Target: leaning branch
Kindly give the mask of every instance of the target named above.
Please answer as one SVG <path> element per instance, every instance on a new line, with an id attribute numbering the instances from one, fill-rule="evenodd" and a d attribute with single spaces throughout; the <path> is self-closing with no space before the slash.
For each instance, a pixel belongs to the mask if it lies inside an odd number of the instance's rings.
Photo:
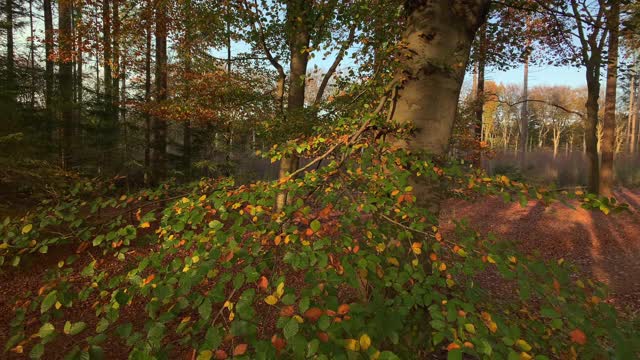
<path id="1" fill-rule="evenodd" d="M 314 103 L 314 107 L 315 106 L 319 105 L 323 97 L 325 91 L 330 79 L 333 75 L 344 57 L 345 53 L 351 45 L 354 39 L 355 35 L 356 24 L 354 23 L 349 30 L 349 34 L 347 38 L 340 49 L 334 61 L 324 76 L 320 85 L 318 89 Z"/>

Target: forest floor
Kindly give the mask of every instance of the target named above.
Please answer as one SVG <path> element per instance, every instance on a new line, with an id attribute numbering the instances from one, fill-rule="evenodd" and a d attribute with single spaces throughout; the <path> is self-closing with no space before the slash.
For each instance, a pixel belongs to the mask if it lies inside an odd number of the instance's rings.
<path id="1" fill-rule="evenodd" d="M 468 219 L 470 227 L 483 234 L 493 233 L 498 239 L 513 241 L 517 241 L 517 247 L 526 254 L 537 255 L 549 260 L 558 260 L 562 258 L 576 265 L 587 278 L 594 279 L 607 284 L 611 293 L 610 302 L 628 314 L 640 314 L 640 262 L 637 257 L 640 252 L 640 189 L 632 190 L 623 187 L 614 194 L 619 201 L 629 204 L 630 211 L 606 215 L 600 211 L 586 210 L 573 203 L 575 210 L 559 202 L 546 206 L 536 201 L 530 201 L 525 208 L 516 202 L 506 203 L 497 197 L 485 197 L 470 201 L 455 199 L 449 200 L 444 204 L 441 216 L 441 225 L 444 230 L 452 231 L 454 227 L 453 220 Z"/>

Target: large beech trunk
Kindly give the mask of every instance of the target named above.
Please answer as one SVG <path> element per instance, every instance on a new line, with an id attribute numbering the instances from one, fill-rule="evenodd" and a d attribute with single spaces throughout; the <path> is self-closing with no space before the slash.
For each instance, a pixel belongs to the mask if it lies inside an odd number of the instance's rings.
<path id="1" fill-rule="evenodd" d="M 447 153 L 457 110 L 458 100 L 473 39 L 477 30 L 485 21 L 489 6 L 489 0 L 416 0 L 406 1 L 405 7 L 409 13 L 403 39 L 407 46 L 401 57 L 401 67 L 396 78 L 399 83 L 397 102 L 392 121 L 401 124 L 410 124 L 415 131 L 410 139 L 397 141 L 397 145 L 412 151 L 424 151 L 438 158 L 442 157 Z M 436 184 L 430 183 L 422 177 L 413 178 L 414 190 L 418 204 L 435 212 L 439 210 L 442 193 Z"/>
<path id="2" fill-rule="evenodd" d="M 618 43 L 620 7 L 619 2 L 613 1 L 607 19 L 609 31 L 607 77 L 605 100 L 605 108 L 603 122 L 603 132 L 601 148 L 602 155 L 599 182 L 599 191 L 602 196 L 611 197 L 612 195 L 614 176 L 613 168 L 616 139 L 616 119 L 615 121 L 616 105 L 617 74 L 618 60 Z"/>

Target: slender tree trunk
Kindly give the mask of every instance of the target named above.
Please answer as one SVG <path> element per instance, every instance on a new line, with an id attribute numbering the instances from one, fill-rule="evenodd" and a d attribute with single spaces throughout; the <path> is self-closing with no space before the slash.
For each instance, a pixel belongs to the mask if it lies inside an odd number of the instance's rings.
<path id="1" fill-rule="evenodd" d="M 638 135 L 638 119 L 640 115 L 640 80 L 637 76 L 637 73 L 640 68 L 639 63 L 637 58 L 635 58 L 635 63 L 634 70 L 633 74 L 636 74 L 636 81 L 632 83 L 632 92 L 633 106 L 630 105 L 630 130 L 629 147 L 629 151 L 631 154 L 635 153 L 638 147 L 638 143 L 637 142 L 640 138 Z"/>
<path id="2" fill-rule="evenodd" d="M 75 20 L 76 26 L 76 34 L 75 38 L 76 44 L 76 54 L 75 58 L 76 64 L 75 89 L 76 97 L 75 95 L 76 101 L 74 115 L 74 126 L 76 127 L 76 131 L 79 131 L 82 116 L 83 102 L 83 47 L 84 49 L 83 40 L 83 33 L 84 27 L 82 26 L 83 12 L 83 3 L 79 1 L 77 7 L 75 8 L 76 12 Z"/>
<path id="3" fill-rule="evenodd" d="M 105 117 L 108 119 L 109 127 L 113 126 L 112 121 L 112 89 L 113 85 L 112 68 L 112 55 L 111 22 L 110 0 L 102 0 L 103 9 L 102 7 L 103 25 L 103 47 L 104 95 L 104 105 Z"/>
<path id="4" fill-rule="evenodd" d="M 415 130 L 413 138 L 406 140 L 396 140 L 397 145 L 415 152 L 428 152 L 437 158 L 445 156 L 448 150 L 453 124 L 457 111 L 457 105 L 472 42 L 479 27 L 485 22 L 489 4 L 488 0 L 430 0 L 412 1 L 406 0 L 405 5 L 408 15 L 403 41 L 407 46 L 399 58 L 400 64 L 396 78 L 399 84 L 395 109 L 392 115 L 392 121 L 399 124 L 411 124 Z M 423 176 L 412 178 L 417 204 L 434 212 L 438 212 L 443 193 L 436 183 L 430 182 Z"/>
<path id="5" fill-rule="evenodd" d="M 290 42 L 290 69 L 289 90 L 287 102 L 287 123 L 291 125 L 291 129 L 300 129 L 305 119 L 304 112 L 304 107 L 306 83 L 306 76 L 309 54 L 308 49 L 310 42 L 310 27 L 307 21 L 300 21 L 296 19 L 308 19 L 310 10 L 311 3 L 306 0 L 295 0 L 288 3 L 287 10 L 287 23 L 292 35 Z M 283 179 L 299 168 L 299 159 L 297 155 L 292 154 L 283 157 L 280 163 L 279 178 Z M 281 193 L 277 195 L 276 204 L 276 209 L 282 209 L 285 203 L 290 203 L 293 199 L 285 193 Z"/>
<path id="6" fill-rule="evenodd" d="M 157 0 L 155 8 L 156 12 L 155 17 L 155 35 L 156 55 L 155 78 L 155 99 L 159 104 L 167 99 L 167 4 L 166 0 Z M 151 155 L 152 181 L 157 183 L 166 177 L 167 169 L 167 159 L 166 146 L 167 126 L 166 121 L 157 115 L 152 118 L 152 147 Z"/>
<path id="7" fill-rule="evenodd" d="M 602 196 L 611 197 L 613 194 L 614 170 L 613 172 L 614 155 L 616 140 L 616 95 L 617 85 L 618 51 L 619 22 L 620 12 L 620 5 L 619 1 L 612 1 L 610 10 L 607 15 L 607 25 L 609 29 L 608 48 L 607 81 L 606 86 L 605 105 L 605 109 L 603 121 L 603 132 L 601 149 L 602 153 L 602 157 L 599 181 L 599 191 Z"/>
<path id="8" fill-rule="evenodd" d="M 146 27 L 145 65 L 145 105 L 149 105 L 151 101 L 151 58 L 152 46 L 151 39 L 152 41 L 151 19 L 153 15 L 152 0 L 148 0 Z M 146 185 L 150 184 L 151 154 L 151 117 L 148 108 L 144 112 L 145 129 L 144 130 L 145 139 L 144 156 L 144 166 L 145 170 L 144 179 Z"/>
<path id="9" fill-rule="evenodd" d="M 185 25 L 185 40 L 186 44 L 184 46 L 185 53 L 184 57 L 185 65 L 186 92 L 184 95 L 187 100 L 189 99 L 189 94 L 192 59 L 192 43 L 193 39 L 192 30 L 192 23 L 189 18 L 191 11 L 191 0 L 186 0 L 184 13 L 187 17 Z M 188 179 L 191 175 L 192 148 L 191 143 L 192 132 L 190 119 L 186 119 L 183 123 L 183 168 L 185 175 Z M 227 20 L 228 57 L 229 57 L 227 70 L 230 74 L 230 56 L 231 54 L 229 26 L 229 22 Z"/>
<path id="10" fill-rule="evenodd" d="M 523 86 L 521 115 L 520 119 L 519 130 L 520 135 L 519 137 L 520 145 L 519 160 L 520 168 L 523 169 L 526 167 L 526 152 L 528 136 L 528 126 L 529 122 L 528 109 L 528 83 L 529 61 L 529 54 L 528 49 L 525 55 L 524 68 L 524 73 Z"/>
<path id="11" fill-rule="evenodd" d="M 51 0 L 43 0 L 45 34 L 45 102 L 46 112 L 45 131 L 48 137 L 53 136 L 54 122 L 53 98 L 54 78 L 54 73 L 53 50 L 54 43 L 53 38 L 53 27 L 52 4 Z"/>
<path id="12" fill-rule="evenodd" d="M 478 63 L 477 85 L 476 94 L 475 121 L 475 137 L 477 141 L 482 141 L 483 125 L 483 111 L 485 100 L 484 90 L 485 86 L 486 49 L 486 25 L 482 25 L 479 31 Z"/>
<path id="13" fill-rule="evenodd" d="M 632 72 L 630 78 L 630 92 L 628 117 L 626 133 L 627 150 L 630 154 L 634 152 L 634 145 L 635 145 L 633 140 L 634 134 L 633 127 L 635 114 L 636 89 L 636 76 L 635 72 Z"/>
<path id="14" fill-rule="evenodd" d="M 113 19 L 112 17 L 113 27 L 112 39 L 113 47 L 113 62 L 112 71 L 114 71 L 112 82 L 112 99 L 113 121 L 115 124 L 119 123 L 119 112 L 120 91 L 121 65 L 120 56 L 121 58 L 120 49 L 120 30 L 121 24 L 119 12 L 120 0 L 113 0 Z"/>
<path id="15" fill-rule="evenodd" d="M 35 105 L 35 96 L 36 92 L 35 75 L 35 33 L 33 17 L 33 0 L 29 0 L 29 23 L 30 31 L 29 60 L 30 72 L 31 70 L 30 79 L 30 108 L 33 112 Z"/>
<path id="16" fill-rule="evenodd" d="M 72 75 L 73 67 L 72 56 L 73 42 L 71 34 L 72 18 L 72 4 L 71 0 L 59 0 L 59 57 L 59 83 L 61 102 L 61 120 L 62 124 L 61 131 L 61 164 L 63 169 L 71 169 L 73 129 L 73 82 Z"/>
<path id="17" fill-rule="evenodd" d="M 586 145 L 586 150 L 590 166 L 588 188 L 589 192 L 597 194 L 599 191 L 599 172 L 598 135 L 598 116 L 599 106 L 598 102 L 600 87 L 599 81 L 600 75 L 600 64 L 599 57 L 594 56 L 587 66 L 587 83 L 588 93 L 586 105 L 587 110 L 585 139 Z"/>
<path id="18" fill-rule="evenodd" d="M 3 106 L 6 118 L 13 120 L 16 109 L 17 88 L 15 68 L 14 39 L 14 4 L 13 0 L 5 0 L 6 28 L 6 35 L 7 39 L 6 46 L 6 81 L 7 81 L 5 93 L 2 94 L 2 98 L 6 98 L 6 104 Z"/>

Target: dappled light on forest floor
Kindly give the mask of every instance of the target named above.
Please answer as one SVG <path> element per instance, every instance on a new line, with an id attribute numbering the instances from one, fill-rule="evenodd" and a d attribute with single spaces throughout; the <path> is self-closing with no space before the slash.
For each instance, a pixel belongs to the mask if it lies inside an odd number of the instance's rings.
<path id="1" fill-rule="evenodd" d="M 482 198 L 474 201 L 450 200 L 444 205 L 441 219 L 443 228 L 450 231 L 453 227 L 453 220 L 467 218 L 472 226 L 482 233 L 492 233 L 502 240 L 514 241 L 523 252 L 530 254 L 539 254 L 542 258 L 558 260 L 563 259 L 574 264 L 587 276 L 607 284 L 611 291 L 611 301 L 622 309 L 628 308 L 634 313 L 640 312 L 640 264 L 637 260 L 637 255 L 640 251 L 640 191 L 621 187 L 616 193 L 619 200 L 630 204 L 630 211 L 610 216 L 597 212 L 585 210 L 573 201 L 574 210 L 563 203 L 554 203 L 548 206 L 536 201 L 530 201 L 525 208 L 516 203 L 506 203 L 498 198 Z"/>

